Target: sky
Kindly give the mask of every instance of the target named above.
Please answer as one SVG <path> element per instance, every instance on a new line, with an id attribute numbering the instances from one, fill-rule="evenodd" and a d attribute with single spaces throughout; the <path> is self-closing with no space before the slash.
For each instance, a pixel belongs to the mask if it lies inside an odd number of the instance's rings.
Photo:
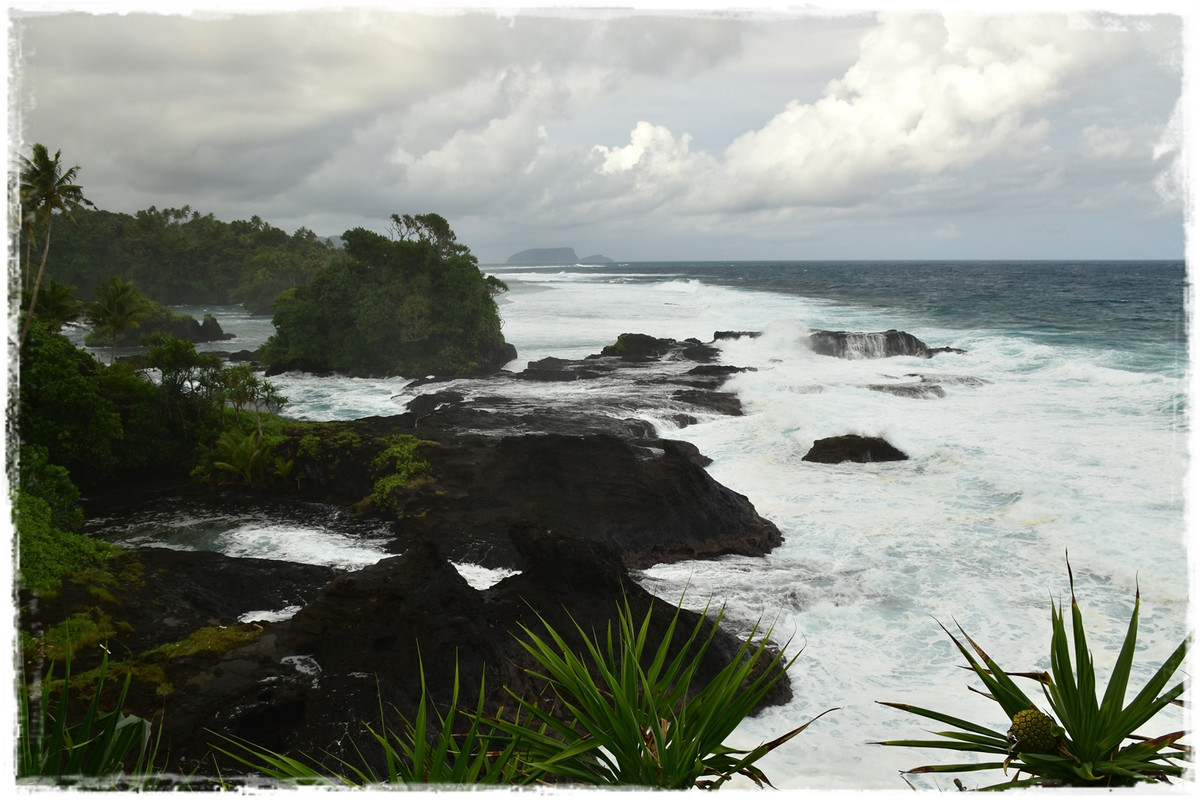
<path id="1" fill-rule="evenodd" d="M 9 3 L 9 150 L 15 154 L 40 141 L 78 171 L 85 196 L 109 212 L 187 206 L 226 221 L 257 216 L 291 233 L 302 226 L 328 237 L 359 226 L 385 233 L 390 214 L 438 212 L 483 264 L 502 262 L 523 248 L 564 247 L 621 260 L 1183 258 L 1189 238 L 1187 57 L 1195 21 L 1183 2 L 1004 4 L 1012 13 L 933 1 L 906 7 L 888 2 L 803 7 L 725 4 L 515 7 L 461 4 L 449 10 L 425 11 L 410 3 L 324 5 L 304 2 L 224 4 L 29 2 Z"/>

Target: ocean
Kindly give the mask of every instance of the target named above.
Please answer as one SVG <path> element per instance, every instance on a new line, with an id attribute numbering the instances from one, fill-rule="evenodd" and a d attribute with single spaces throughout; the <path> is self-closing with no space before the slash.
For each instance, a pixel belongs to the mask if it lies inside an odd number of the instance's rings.
<path id="1" fill-rule="evenodd" d="M 922 738 L 929 724 L 877 701 L 904 702 L 1006 728 L 999 708 L 967 688 L 976 683 L 942 627 L 960 626 L 1007 670 L 1048 670 L 1052 602 L 1070 602 L 1069 561 L 1100 679 L 1105 681 L 1123 637 L 1136 591 L 1141 591 L 1141 620 L 1133 686 L 1139 686 L 1190 630 L 1186 495 L 1189 426 L 1187 277 L 1183 262 L 827 262 L 623 263 L 598 266 L 484 267 L 511 287 L 499 300 L 505 335 L 520 353 L 509 371 L 546 356 L 578 358 L 597 352 L 624 331 L 709 342 L 717 331 L 760 331 L 761 337 L 721 340 L 722 362 L 755 369 L 735 375 L 724 387 L 740 396 L 745 415 L 705 417 L 679 429 L 668 409 L 640 413 L 665 437 L 690 441 L 710 458 L 713 478 L 744 495 L 784 533 L 785 544 L 763 558 L 736 557 L 656 566 L 637 576 L 645 588 L 689 607 L 719 606 L 744 631 L 760 620 L 798 656 L 790 673 L 795 700 L 744 722 L 732 744 L 754 746 L 836 707 L 759 764 L 778 789 L 907 790 L 903 768 L 955 760 L 951 753 L 879 746 L 880 739 Z M 344 520 L 286 519 L 259 509 L 218 519 L 200 509 L 148 509 L 142 520 L 97 520 L 91 529 L 111 538 L 351 566 L 383 557 L 379 536 L 346 534 Z M 400 413 L 412 395 L 405 380 L 327 379 L 289 373 L 272 379 L 289 399 L 286 415 L 313 420 Z M 851 331 L 906 330 L 932 347 L 957 348 L 930 358 L 842 359 L 814 354 L 805 344 L 812 329 Z M 901 462 L 829 465 L 801 461 L 814 440 L 848 433 L 881 436 L 910 456 Z M 213 314 L 236 339 L 213 345 L 226 351 L 255 347 L 272 332 L 270 319 L 221 306 L 178 310 Z M 527 393 L 531 403 L 588 403 L 594 385 L 510 383 L 506 391 Z M 868 387 L 923 382 L 944 386 L 944 397 L 902 396 Z M 1171 707 L 1146 731 L 1161 733 L 1185 726 L 1183 711 Z M 954 790 L 953 776 L 905 776 L 917 788 Z M 487 586 L 503 573 L 460 565 L 475 585 Z M 609 386 L 604 392 L 637 392 L 637 386 Z"/>

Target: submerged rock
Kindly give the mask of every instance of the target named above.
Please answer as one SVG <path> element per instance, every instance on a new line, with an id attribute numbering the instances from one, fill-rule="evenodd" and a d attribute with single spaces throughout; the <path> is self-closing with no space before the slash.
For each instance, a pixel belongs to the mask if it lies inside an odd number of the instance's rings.
<path id="1" fill-rule="evenodd" d="M 833 464 L 849 461 L 859 463 L 881 462 L 907 460 L 908 456 L 882 438 L 849 434 L 814 441 L 813 445 L 802 460 L 812 462 Z"/>
<path id="2" fill-rule="evenodd" d="M 873 391 L 892 394 L 897 396 L 920 399 L 945 397 L 946 393 L 943 387 L 933 383 L 923 382 L 921 383 L 899 384 L 876 384 L 865 387 Z"/>

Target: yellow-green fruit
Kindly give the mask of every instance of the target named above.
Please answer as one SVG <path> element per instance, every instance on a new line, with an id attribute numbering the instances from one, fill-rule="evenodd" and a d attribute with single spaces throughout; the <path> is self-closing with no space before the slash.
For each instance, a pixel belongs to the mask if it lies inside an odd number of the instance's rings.
<path id="1" fill-rule="evenodd" d="M 1043 754 L 1051 754 L 1055 752 L 1063 733 L 1051 717 L 1034 708 L 1019 711 L 1012 719 L 1012 725 L 1008 733 L 1010 739 L 1013 743 L 1012 750 L 1016 752 L 1025 752 Z"/>

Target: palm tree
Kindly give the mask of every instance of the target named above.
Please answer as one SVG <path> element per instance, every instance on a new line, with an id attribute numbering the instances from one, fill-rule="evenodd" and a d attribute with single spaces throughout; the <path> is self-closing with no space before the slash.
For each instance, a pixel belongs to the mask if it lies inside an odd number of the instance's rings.
<path id="1" fill-rule="evenodd" d="M 110 364 L 115 362 L 115 352 L 118 340 L 125 331 L 138 326 L 139 322 L 152 311 L 150 302 L 143 292 L 130 281 L 124 281 L 114 276 L 98 287 L 96 291 L 97 300 L 88 307 L 85 316 L 86 321 L 96 333 L 104 334 L 111 342 L 111 350 Z"/>
<path id="2" fill-rule="evenodd" d="M 84 313 L 86 303 L 75 295 L 75 287 L 61 283 L 51 278 L 48 285 L 38 296 L 35 305 L 34 312 L 38 319 L 44 322 L 51 333 L 58 333 L 65 326 L 74 324 Z"/>
<path id="3" fill-rule="evenodd" d="M 19 156 L 20 166 L 19 198 L 21 207 L 22 225 L 28 238 L 27 254 L 39 230 L 42 238 L 40 262 L 31 291 L 25 321 L 21 331 L 18 347 L 23 345 L 33 318 L 49 252 L 51 224 L 55 213 L 61 214 L 74 223 L 72 212 L 94 204 L 83 196 L 81 188 L 75 182 L 79 166 L 73 166 L 64 170 L 60 161 L 61 149 L 51 158 L 45 145 L 36 142 L 31 149 L 31 157 Z M 27 260 L 25 284 L 28 288 L 28 271 L 31 266 Z"/>

